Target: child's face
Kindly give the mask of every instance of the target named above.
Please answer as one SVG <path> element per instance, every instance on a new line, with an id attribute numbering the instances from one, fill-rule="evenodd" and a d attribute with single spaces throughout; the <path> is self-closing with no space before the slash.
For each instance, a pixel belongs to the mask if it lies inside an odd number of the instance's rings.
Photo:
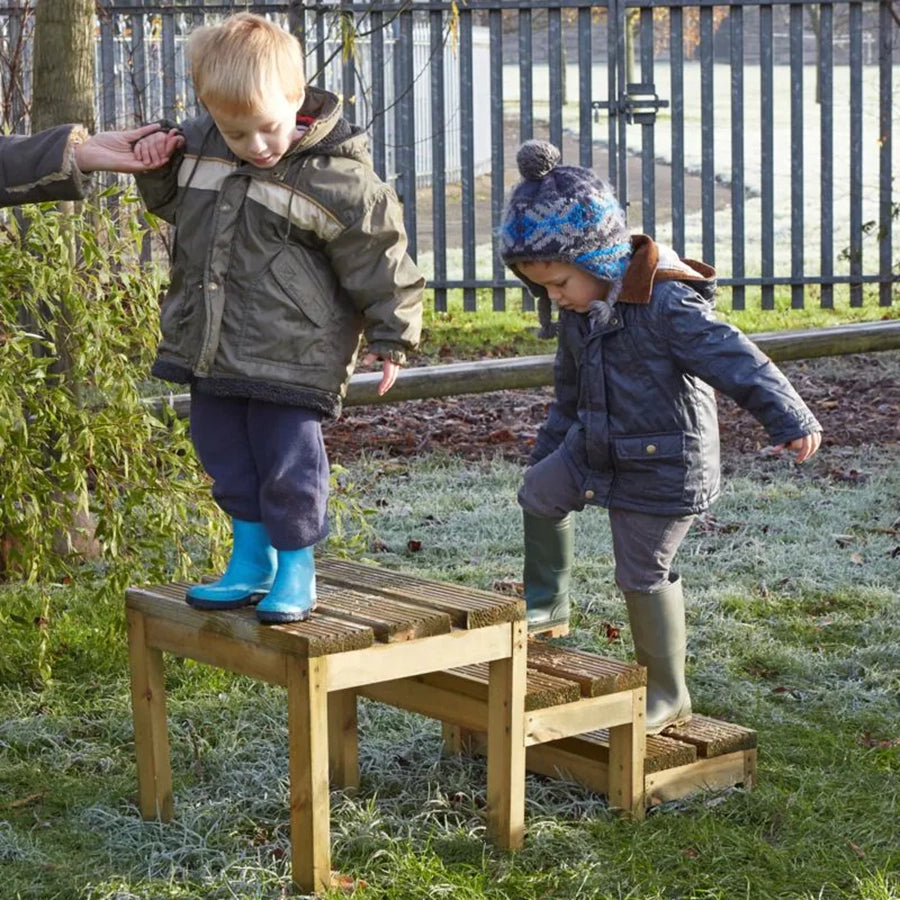
<path id="1" fill-rule="evenodd" d="M 610 287 L 609 283 L 572 264 L 563 262 L 537 262 L 516 263 L 516 267 L 526 279 L 545 288 L 550 299 L 555 302 L 560 309 L 567 309 L 583 313 L 589 310 L 591 302 L 605 299 Z"/>
<path id="2" fill-rule="evenodd" d="M 241 159 L 260 168 L 269 168 L 275 165 L 299 137 L 296 122 L 297 104 L 288 100 L 280 91 L 274 91 L 271 98 L 258 113 L 236 113 L 212 106 L 208 109 L 229 148 Z"/>

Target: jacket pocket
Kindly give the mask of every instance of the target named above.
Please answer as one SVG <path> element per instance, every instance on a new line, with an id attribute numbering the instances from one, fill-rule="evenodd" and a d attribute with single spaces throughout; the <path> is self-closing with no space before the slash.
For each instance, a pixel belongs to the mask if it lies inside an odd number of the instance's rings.
<path id="1" fill-rule="evenodd" d="M 199 349 L 205 316 L 202 281 L 196 280 L 184 282 L 176 292 L 169 293 L 162 303 L 160 309 L 160 320 L 161 334 L 160 351 L 182 357 L 194 356 Z"/>
<path id="2" fill-rule="evenodd" d="M 334 285 L 324 285 L 315 277 L 311 267 L 304 267 L 297 261 L 293 259 L 290 249 L 285 248 L 271 261 L 270 274 L 280 290 L 287 296 L 298 311 L 318 327 L 324 327 L 334 315 Z"/>
<path id="3" fill-rule="evenodd" d="M 662 505 L 682 502 L 685 490 L 686 456 L 684 436 L 682 431 L 613 438 L 614 463 L 616 472 L 616 492 L 622 497 Z"/>

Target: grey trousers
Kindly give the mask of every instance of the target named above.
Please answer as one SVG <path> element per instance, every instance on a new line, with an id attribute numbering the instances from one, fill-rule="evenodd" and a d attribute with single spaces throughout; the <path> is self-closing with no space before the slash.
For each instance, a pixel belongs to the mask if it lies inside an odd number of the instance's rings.
<path id="1" fill-rule="evenodd" d="M 608 509 L 615 565 L 615 581 L 620 590 L 651 593 L 664 589 L 670 582 L 669 577 L 675 555 L 695 519 L 694 515 L 672 516 L 656 515 L 618 508 Z M 527 469 L 517 499 L 526 513 L 542 518 L 561 519 L 570 512 L 583 510 L 587 502 L 577 473 L 567 461 L 562 450 L 558 450 Z"/>

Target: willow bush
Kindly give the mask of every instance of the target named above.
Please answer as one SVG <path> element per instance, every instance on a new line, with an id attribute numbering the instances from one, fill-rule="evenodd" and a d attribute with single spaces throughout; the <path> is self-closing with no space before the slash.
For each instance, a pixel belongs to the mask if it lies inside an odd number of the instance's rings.
<path id="1" fill-rule="evenodd" d="M 206 546 L 222 526 L 191 448 L 185 423 L 167 412 L 156 412 L 140 398 L 140 385 L 146 381 L 158 338 L 158 300 L 165 274 L 140 262 L 140 247 L 147 231 L 135 199 L 123 194 L 114 205 L 86 203 L 70 215 L 51 206 L 27 207 L 1 224 L 0 251 L 0 530 L 2 545 L 0 579 L 34 584 L 103 575 L 98 590 L 119 593 L 132 578 L 182 577 L 191 566 L 190 546 Z M 85 548 L 95 560 L 87 565 Z"/>

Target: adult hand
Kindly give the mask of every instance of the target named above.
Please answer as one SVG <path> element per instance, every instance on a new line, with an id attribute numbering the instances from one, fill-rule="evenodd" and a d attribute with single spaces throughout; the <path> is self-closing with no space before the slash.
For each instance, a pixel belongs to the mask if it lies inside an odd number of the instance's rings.
<path id="1" fill-rule="evenodd" d="M 167 139 L 153 164 L 149 164 L 135 155 L 134 144 L 149 135 L 160 133 L 160 126 L 154 123 L 139 128 L 121 131 L 113 131 L 99 132 L 75 147 L 75 160 L 78 167 L 84 173 L 95 171 L 112 171 L 126 173 L 142 172 L 165 163 L 177 147 L 183 145 L 183 138 L 176 132 L 166 132 Z"/>

